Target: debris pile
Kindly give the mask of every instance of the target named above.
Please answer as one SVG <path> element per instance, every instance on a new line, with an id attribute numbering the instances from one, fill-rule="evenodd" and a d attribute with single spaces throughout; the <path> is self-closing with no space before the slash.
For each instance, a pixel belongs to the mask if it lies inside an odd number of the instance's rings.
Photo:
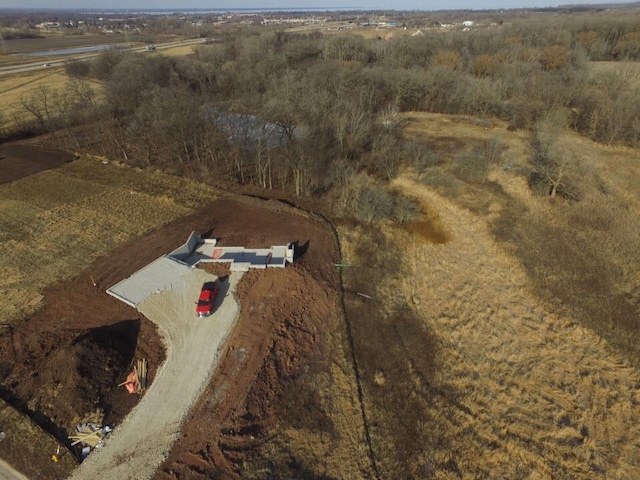
<path id="1" fill-rule="evenodd" d="M 127 379 L 118 386 L 125 386 L 128 392 L 134 394 L 134 393 L 141 394 L 146 389 L 147 373 L 147 363 L 146 359 L 137 360 L 136 364 L 131 372 L 127 377 Z"/>
<path id="2" fill-rule="evenodd" d="M 69 439 L 72 441 L 71 446 L 75 446 L 81 443 L 81 458 L 84 459 L 89 454 L 92 449 L 104 446 L 104 438 L 113 430 L 108 426 L 104 426 L 90 422 L 76 425 L 76 434 L 69 436 Z"/>

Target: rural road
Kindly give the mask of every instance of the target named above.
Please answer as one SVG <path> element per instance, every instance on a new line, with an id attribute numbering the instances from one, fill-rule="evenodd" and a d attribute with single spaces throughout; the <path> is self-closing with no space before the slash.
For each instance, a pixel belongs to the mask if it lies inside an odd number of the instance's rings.
<path id="1" fill-rule="evenodd" d="M 195 301 L 204 282 L 211 281 L 216 278 L 200 269 L 194 269 L 173 280 L 171 288 L 147 298 L 138 308 L 145 316 L 158 325 L 167 345 L 167 358 L 160 368 L 152 384 L 139 403 L 105 441 L 105 447 L 94 450 L 69 479 L 78 480 L 96 477 L 104 480 L 150 479 L 166 457 L 179 434 L 181 423 L 206 386 L 218 361 L 223 343 L 232 330 L 239 312 L 233 293 L 242 274 L 235 272 L 225 281 L 220 283 L 220 291 L 213 316 L 199 320 L 195 315 Z"/>
<path id="2" fill-rule="evenodd" d="M 96 57 L 105 50 L 99 52 L 83 53 L 66 55 L 61 58 L 58 56 L 50 60 L 49 57 L 38 57 L 38 60 L 33 62 L 10 65 L 0 67 L 0 76 L 22 73 L 62 66 L 70 60 L 88 60 Z M 160 44 L 156 44 L 156 51 L 170 48 L 178 46 L 192 45 L 202 43 L 202 39 L 191 39 L 171 42 Z M 118 51 L 139 52 L 146 52 L 146 46 L 124 49 Z M 44 67 L 46 62 L 50 67 Z"/>

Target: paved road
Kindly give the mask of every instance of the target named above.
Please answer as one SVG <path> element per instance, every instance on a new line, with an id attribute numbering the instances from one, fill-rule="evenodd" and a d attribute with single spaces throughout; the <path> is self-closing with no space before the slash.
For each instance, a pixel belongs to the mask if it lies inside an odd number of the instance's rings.
<path id="1" fill-rule="evenodd" d="M 167 356 L 154 381 L 140 402 L 108 438 L 105 447 L 95 450 L 80 466 L 70 478 L 74 480 L 97 478 L 104 480 L 150 479 L 158 467 L 168 454 L 179 433 L 181 423 L 208 383 L 218 361 L 222 345 L 234 326 L 239 312 L 233 293 L 242 273 L 234 272 L 228 280 L 222 283 L 214 315 L 204 319 L 195 318 L 195 303 L 202 284 L 216 278 L 199 269 L 192 269 L 174 280 L 170 289 L 151 296 L 138 306 L 139 311 L 159 326 L 167 345 Z"/>
<path id="2" fill-rule="evenodd" d="M 39 60 L 31 62 L 4 66 L 0 67 L 0 76 L 43 70 L 49 68 L 62 66 L 70 60 L 88 60 L 97 57 L 102 52 L 81 53 L 77 54 L 67 55 L 63 58 L 57 57 L 54 61 L 41 56 Z M 176 41 L 156 45 L 156 51 L 175 47 L 202 43 L 202 39 L 193 39 L 191 40 Z M 141 52 L 146 52 L 146 46 L 136 47 L 118 51 Z M 45 64 L 49 65 L 48 68 Z"/>

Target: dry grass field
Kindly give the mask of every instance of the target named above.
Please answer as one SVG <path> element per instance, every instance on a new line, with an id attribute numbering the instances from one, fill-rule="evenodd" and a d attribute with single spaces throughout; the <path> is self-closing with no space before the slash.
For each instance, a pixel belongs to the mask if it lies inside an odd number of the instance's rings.
<path id="1" fill-rule="evenodd" d="M 148 171 L 139 171 L 111 164 L 103 165 L 99 159 L 84 157 L 58 169 L 46 171 L 0 186 L 0 240 L 3 244 L 3 254 L 0 261 L 2 305 L 0 309 L 0 324 L 36 310 L 41 298 L 39 292 L 46 286 L 78 273 L 98 257 L 122 243 L 137 237 L 150 230 L 194 211 L 213 198 L 214 193 L 210 188 L 186 180 Z"/>
<path id="2" fill-rule="evenodd" d="M 425 451 L 423 460 L 438 464 L 450 464 L 473 477 L 492 472 L 491 478 L 633 478 L 640 475 L 640 456 L 637 449 L 640 439 L 637 384 L 640 378 L 634 369 L 600 337 L 580 324 L 579 320 L 557 314 L 533 294 L 529 279 L 520 263 L 496 244 L 484 221 L 413 181 L 402 177 L 395 185 L 436 210 L 451 233 L 451 240 L 443 246 L 417 242 L 411 252 L 416 264 L 410 269 L 413 283 L 409 282 L 404 287 L 418 300 L 416 310 L 437 339 L 437 372 L 430 388 L 446 392 L 434 403 L 425 402 L 426 418 L 439 418 L 440 444 L 448 446 L 437 451 Z M 420 372 L 416 372 L 416 385 L 420 385 Z M 444 471 L 435 477 L 448 478 Z"/>
<path id="3" fill-rule="evenodd" d="M 195 49 L 198 45 L 187 45 L 183 46 L 178 46 L 161 50 L 159 54 L 171 57 L 180 56 L 185 56 L 194 54 Z"/>
<path id="4" fill-rule="evenodd" d="M 618 61 L 614 62 L 598 61 L 592 61 L 590 64 L 590 69 L 593 74 L 610 73 L 624 71 L 640 76 L 640 62 L 628 61 Z"/>
<path id="5" fill-rule="evenodd" d="M 426 219 L 407 229 L 387 228 L 381 233 L 364 229 L 340 228 L 344 261 L 355 265 L 345 273 L 345 290 L 368 293 L 371 300 L 347 294 L 346 305 L 352 316 L 373 448 L 382 478 L 630 479 L 640 477 L 640 376 L 637 370 L 637 325 L 640 318 L 640 187 L 637 183 L 640 155 L 634 149 L 604 147 L 572 133 L 562 135 L 561 146 L 579 159 L 580 168 L 571 173 L 581 193 L 579 202 L 534 195 L 527 183 L 528 134 L 508 131 L 500 121 L 479 124 L 472 118 L 412 113 L 405 114 L 404 134 L 438 153 L 444 162 L 419 175 L 409 168 L 393 183 L 394 188 L 421 203 Z M 484 181 L 460 168 L 460 156 L 497 137 L 505 148 L 500 164 L 492 165 Z"/>
<path id="6" fill-rule="evenodd" d="M 12 125 L 14 121 L 13 114 L 26 115 L 25 109 L 21 104 L 21 98 L 27 99 L 31 96 L 39 89 L 45 87 L 51 91 L 61 92 L 66 86 L 71 79 L 65 73 L 63 68 L 51 67 L 53 68 L 38 71 L 34 73 L 23 74 L 3 77 L 0 83 L 0 105 L 2 105 L 0 111 L 3 117 L 3 127 L 8 127 Z M 85 80 L 91 87 L 99 100 L 102 93 L 102 83 L 94 79 L 87 79 Z"/>

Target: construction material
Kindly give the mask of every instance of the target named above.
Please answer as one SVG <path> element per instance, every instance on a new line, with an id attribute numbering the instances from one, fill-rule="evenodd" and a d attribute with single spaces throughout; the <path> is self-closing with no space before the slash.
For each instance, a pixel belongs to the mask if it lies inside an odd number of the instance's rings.
<path id="1" fill-rule="evenodd" d="M 76 425 L 76 433 L 69 436 L 69 440 L 72 440 L 71 447 L 81 444 L 81 458 L 83 459 L 89 454 L 92 449 L 104 446 L 104 438 L 113 430 L 108 426 L 104 426 L 90 422 Z M 52 457 L 52 460 L 57 463 L 62 455 L 60 453 L 60 447 Z"/>
<path id="2" fill-rule="evenodd" d="M 147 375 L 147 363 L 146 359 L 140 359 L 137 363 L 137 369 L 136 373 L 137 373 L 140 385 L 141 391 L 140 393 L 146 389 Z"/>
<path id="3" fill-rule="evenodd" d="M 146 359 L 138 359 L 133 369 L 129 374 L 126 380 L 117 386 L 125 386 L 129 393 L 141 394 L 146 389 L 147 379 L 147 363 Z"/>
<path id="4" fill-rule="evenodd" d="M 64 449 L 61 445 L 58 445 L 56 449 L 56 453 L 52 455 L 51 459 L 54 463 L 58 463 L 61 457 L 65 455 L 68 451 L 65 447 Z"/>

